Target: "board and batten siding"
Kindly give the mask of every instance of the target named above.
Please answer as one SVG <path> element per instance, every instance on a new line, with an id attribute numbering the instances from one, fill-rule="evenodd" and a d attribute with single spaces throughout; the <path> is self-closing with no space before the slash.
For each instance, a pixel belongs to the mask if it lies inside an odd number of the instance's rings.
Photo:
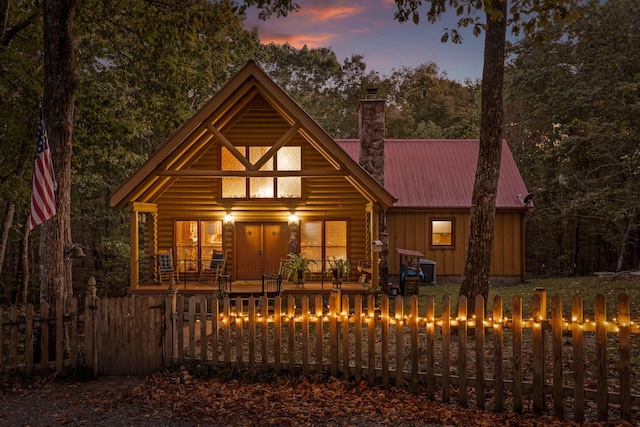
<path id="1" fill-rule="evenodd" d="M 399 257 L 395 248 L 415 250 L 424 253 L 424 258 L 436 262 L 436 272 L 438 277 L 445 276 L 461 276 L 463 271 L 466 241 L 468 235 L 469 219 L 469 212 L 439 210 L 423 211 L 396 211 L 390 210 L 387 214 L 387 230 L 389 230 L 389 262 L 390 274 L 399 274 Z M 522 218 L 520 213 L 497 211 L 495 218 L 495 226 L 494 249 L 490 275 L 497 277 L 511 277 L 515 279 L 520 278 L 522 271 L 522 256 L 521 251 L 522 245 L 521 224 Z M 430 223 L 431 219 L 454 219 L 454 247 L 443 249 L 430 249 Z"/>

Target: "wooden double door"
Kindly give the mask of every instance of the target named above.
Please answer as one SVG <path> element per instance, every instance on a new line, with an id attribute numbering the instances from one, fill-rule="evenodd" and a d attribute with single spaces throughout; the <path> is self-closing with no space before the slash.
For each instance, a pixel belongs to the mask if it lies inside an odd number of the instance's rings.
<path id="1" fill-rule="evenodd" d="M 280 260 L 288 255 L 289 229 L 287 223 L 236 223 L 235 229 L 236 243 L 234 258 L 236 280 L 260 280 L 263 274 L 276 274 L 280 266 Z"/>

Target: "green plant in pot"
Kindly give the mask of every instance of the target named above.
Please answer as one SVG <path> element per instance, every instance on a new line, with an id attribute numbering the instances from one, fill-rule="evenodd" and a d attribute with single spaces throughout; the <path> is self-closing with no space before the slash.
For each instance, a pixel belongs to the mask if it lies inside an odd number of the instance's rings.
<path id="1" fill-rule="evenodd" d="M 308 265 L 317 263 L 313 260 L 307 259 L 304 253 L 299 254 L 289 253 L 289 259 L 283 263 L 283 273 L 286 279 L 287 280 L 292 282 L 297 285 L 303 283 L 306 275 L 312 273 Z"/>
<path id="2" fill-rule="evenodd" d="M 343 275 L 348 275 L 351 271 L 351 266 L 350 262 L 346 259 L 341 258 L 337 260 L 334 256 L 333 259 L 328 259 L 329 266 L 329 270 L 327 270 L 327 274 L 332 276 L 335 284 L 341 284 Z"/>

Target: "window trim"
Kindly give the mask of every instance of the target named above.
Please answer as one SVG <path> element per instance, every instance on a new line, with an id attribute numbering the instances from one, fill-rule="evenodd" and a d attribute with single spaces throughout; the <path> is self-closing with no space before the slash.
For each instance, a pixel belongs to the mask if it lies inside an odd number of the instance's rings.
<path id="1" fill-rule="evenodd" d="M 455 249 L 455 218 L 449 217 L 435 217 L 429 219 L 429 245 L 430 249 L 436 250 L 441 249 Z M 446 221 L 451 223 L 451 244 L 438 244 L 434 243 L 433 235 L 434 237 L 433 225 L 435 221 Z"/>

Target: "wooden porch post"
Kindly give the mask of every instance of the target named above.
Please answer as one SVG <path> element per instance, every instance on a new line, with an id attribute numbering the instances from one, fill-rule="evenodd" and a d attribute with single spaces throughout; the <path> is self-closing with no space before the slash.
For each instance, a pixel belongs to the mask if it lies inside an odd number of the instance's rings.
<path id="1" fill-rule="evenodd" d="M 369 224 L 370 226 L 368 243 L 370 247 L 366 249 L 370 252 L 372 284 L 373 286 L 377 285 L 382 288 L 384 284 L 379 283 L 380 278 L 379 269 L 379 258 L 380 252 L 374 250 L 374 242 L 379 239 L 378 233 L 379 227 L 379 217 L 377 209 L 374 208 L 372 204 L 367 204 L 367 210 L 369 217 Z"/>
<path id="2" fill-rule="evenodd" d="M 130 261 L 130 287 L 136 290 L 139 286 L 139 264 L 138 266 L 139 253 L 138 249 L 139 245 L 139 235 L 138 231 L 139 227 L 138 220 L 138 212 L 135 208 L 135 204 L 130 207 Z"/>
<path id="3" fill-rule="evenodd" d="M 149 257 L 155 257 L 157 250 L 157 204 L 133 202 L 129 205 L 130 217 L 130 288 L 137 289 L 139 286 L 139 270 L 140 266 L 139 262 L 140 258 L 139 247 L 140 240 L 139 227 L 139 214 L 147 214 L 148 220 L 144 222 L 145 228 L 143 233 L 144 239 L 144 247 L 145 255 Z M 152 251 L 152 253 L 145 253 L 148 251 Z"/>

